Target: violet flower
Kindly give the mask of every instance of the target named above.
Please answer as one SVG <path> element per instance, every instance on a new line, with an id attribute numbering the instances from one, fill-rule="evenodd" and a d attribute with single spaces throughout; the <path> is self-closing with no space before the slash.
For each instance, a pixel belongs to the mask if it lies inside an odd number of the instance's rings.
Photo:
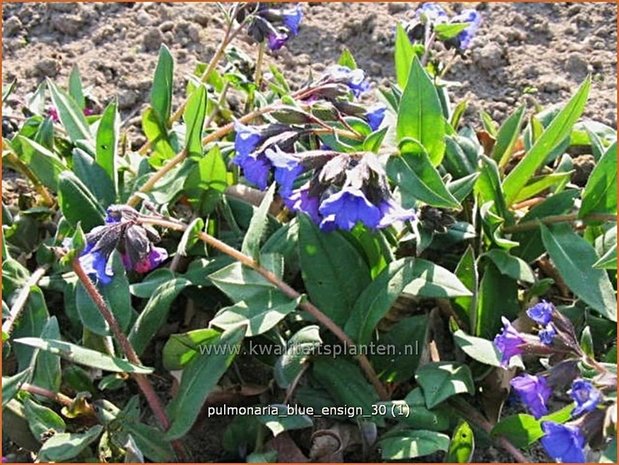
<path id="1" fill-rule="evenodd" d="M 585 463 L 585 457 L 584 449 L 585 445 L 585 437 L 578 427 L 566 424 L 564 425 L 549 421 L 547 422 L 542 422 L 542 429 L 545 434 L 541 439 L 541 443 L 548 454 L 555 460 L 565 463 Z"/>
<path id="2" fill-rule="evenodd" d="M 595 410 L 602 399 L 602 395 L 600 391 L 594 387 L 590 381 L 582 379 L 577 379 L 573 381 L 570 396 L 574 399 L 576 406 L 572 412 L 572 417 L 577 417 L 583 413 Z"/>
<path id="3" fill-rule="evenodd" d="M 494 344 L 500 352 L 502 356 L 501 365 L 507 367 L 512 357 L 519 355 L 523 352 L 521 347 L 525 342 L 525 340 L 519 332 L 512 325 L 507 318 L 502 317 L 502 322 L 504 326 L 500 334 L 497 335 L 494 340 Z"/>
<path id="4" fill-rule="evenodd" d="M 542 376 L 536 376 L 525 374 L 511 380 L 510 383 L 514 391 L 518 396 L 522 402 L 537 420 L 548 413 L 547 402 L 552 394 L 552 390 L 548 385 L 546 378 Z"/>
<path id="5" fill-rule="evenodd" d="M 372 131 L 377 131 L 385 118 L 386 106 L 378 104 L 370 108 L 369 108 L 365 116 Z"/>
<path id="6" fill-rule="evenodd" d="M 552 316 L 555 309 L 553 304 L 543 300 L 527 310 L 526 312 L 529 317 L 530 318 L 541 326 L 545 326 L 549 324 L 552 320 Z"/>

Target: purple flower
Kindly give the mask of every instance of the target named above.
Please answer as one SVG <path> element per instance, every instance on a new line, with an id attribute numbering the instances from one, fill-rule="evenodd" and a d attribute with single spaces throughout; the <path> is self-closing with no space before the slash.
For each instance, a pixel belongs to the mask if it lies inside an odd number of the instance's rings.
<path id="1" fill-rule="evenodd" d="M 282 20 L 284 24 L 290 31 L 295 37 L 298 33 L 299 29 L 299 25 L 303 17 L 301 6 L 297 4 L 294 8 L 290 8 L 282 11 Z"/>
<path id="2" fill-rule="evenodd" d="M 378 206 L 381 216 L 378 228 L 388 227 L 394 223 L 409 220 L 415 217 L 415 214 L 413 210 L 406 210 L 404 209 L 392 199 L 387 199 L 380 202 Z"/>
<path id="3" fill-rule="evenodd" d="M 286 206 L 291 210 L 307 214 L 315 224 L 320 224 L 321 218 L 319 211 L 319 206 L 320 200 L 318 197 L 310 195 L 309 185 L 306 185 L 294 191 L 285 201 Z"/>
<path id="4" fill-rule="evenodd" d="M 530 318 L 541 326 L 545 326 L 549 324 L 552 320 L 552 315 L 554 311 L 554 305 L 550 303 L 543 300 L 526 311 L 526 312 L 529 317 Z"/>
<path id="5" fill-rule="evenodd" d="M 557 335 L 557 331 L 553 324 L 549 323 L 545 328 L 539 331 L 538 335 L 541 342 L 546 345 L 551 345 L 553 341 L 555 336 Z"/>
<path id="6" fill-rule="evenodd" d="M 274 150 L 270 148 L 266 150 L 265 155 L 275 169 L 274 176 L 276 181 L 280 187 L 280 195 L 283 197 L 288 197 L 292 192 L 294 183 L 298 177 L 304 170 L 303 166 L 299 162 L 297 158 L 290 154 L 284 152 L 276 146 Z"/>
<path id="7" fill-rule="evenodd" d="M 386 106 L 382 105 L 383 104 L 379 104 L 369 108 L 365 116 L 372 131 L 377 131 L 383 121 L 385 116 Z"/>
<path id="8" fill-rule="evenodd" d="M 495 337 L 494 342 L 495 345 L 502 355 L 501 365 L 505 367 L 508 366 L 510 361 L 513 356 L 519 355 L 523 352 L 521 347 L 525 342 L 525 341 L 521 334 L 514 328 L 507 318 L 502 317 L 502 321 L 504 326 L 500 334 Z"/>
<path id="9" fill-rule="evenodd" d="M 443 23 L 447 21 L 447 15 L 444 9 L 439 5 L 435 3 L 424 3 L 416 12 L 416 18 L 418 19 L 422 18 L 426 21 L 433 24 L 438 24 Z"/>
<path id="10" fill-rule="evenodd" d="M 381 218 L 381 213 L 378 207 L 370 203 L 363 192 L 359 189 L 347 187 L 332 195 L 323 201 L 319 209 L 324 218 L 320 224 L 321 229 L 328 231 L 337 228 L 350 231 L 359 221 L 371 229 L 377 228 Z"/>
<path id="11" fill-rule="evenodd" d="M 591 382 L 583 379 L 577 379 L 573 381 L 570 393 L 576 404 L 571 416 L 576 417 L 583 413 L 593 411 L 602 399 L 602 395 L 600 391 L 593 386 Z"/>
<path id="12" fill-rule="evenodd" d="M 275 51 L 281 49 L 285 44 L 289 38 L 287 34 L 283 34 L 278 32 L 273 32 L 267 35 L 267 40 L 268 46 L 271 51 Z"/>
<path id="13" fill-rule="evenodd" d="M 168 253 L 164 248 L 156 247 L 152 247 L 149 253 L 134 265 L 134 270 L 139 273 L 146 273 L 156 268 L 168 258 Z"/>
<path id="14" fill-rule="evenodd" d="M 554 459 L 563 463 L 584 463 L 585 459 L 584 448 L 586 439 L 578 427 L 571 425 L 564 425 L 553 422 L 542 422 L 542 429 L 545 434 L 541 439 L 541 442 L 548 455 Z"/>
<path id="15" fill-rule="evenodd" d="M 323 76 L 323 78 L 331 82 L 342 83 L 347 85 L 356 98 L 369 89 L 369 81 L 366 80 L 364 71 L 360 69 L 355 69 L 353 70 L 345 66 L 339 65 L 333 65 L 328 67 Z"/>
<path id="16" fill-rule="evenodd" d="M 475 9 L 465 9 L 458 15 L 452 18 L 452 22 L 457 23 L 470 23 L 468 27 L 465 29 L 457 36 L 458 48 L 463 50 L 469 47 L 471 41 L 478 29 L 481 23 L 481 15 Z"/>
<path id="17" fill-rule="evenodd" d="M 542 376 L 533 376 L 528 374 L 524 374 L 511 380 L 510 384 L 517 395 L 537 420 L 548 413 L 548 409 L 546 404 L 552 393 L 552 389 L 548 386 L 546 378 Z"/>
<path id="18" fill-rule="evenodd" d="M 47 109 L 47 113 L 48 117 L 53 121 L 51 122 L 58 123 L 60 120 L 58 110 L 53 106 L 49 106 Z"/>

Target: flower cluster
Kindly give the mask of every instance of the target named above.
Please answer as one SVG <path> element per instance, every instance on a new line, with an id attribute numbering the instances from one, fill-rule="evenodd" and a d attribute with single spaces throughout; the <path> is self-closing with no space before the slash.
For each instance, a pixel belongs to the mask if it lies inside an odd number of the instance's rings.
<path id="1" fill-rule="evenodd" d="M 450 18 L 445 11 L 439 4 L 433 3 L 424 3 L 416 12 L 416 16 L 412 23 L 408 25 L 407 30 L 412 40 L 423 40 L 429 36 L 429 31 L 433 30 L 435 26 L 442 24 L 468 24 L 468 26 L 458 33 L 455 37 L 444 40 L 445 45 L 449 48 L 454 48 L 457 50 L 462 51 L 468 48 L 481 23 L 481 15 L 475 9 L 464 9 L 458 14 Z"/>
<path id="2" fill-rule="evenodd" d="M 556 460 L 563 462 L 581 463 L 586 461 L 585 447 L 601 434 L 605 415 L 600 409 L 603 405 L 604 397 L 602 392 L 604 386 L 616 388 L 616 378 L 612 377 L 610 381 L 604 379 L 601 374 L 591 379 L 583 378 L 578 368 L 579 361 L 590 362 L 579 346 L 571 322 L 565 317 L 549 302 L 542 301 L 527 310 L 527 316 L 537 327 L 537 335 L 520 332 L 509 320 L 503 318 L 504 329 L 495 337 L 494 344 L 501 354 L 503 366 L 507 367 L 513 357 L 524 355 L 535 355 L 548 357 L 545 365 L 549 367 L 546 374 L 533 375 L 525 373 L 512 379 L 510 383 L 513 391 L 531 414 L 537 419 L 542 419 L 541 424 L 544 435 L 541 442 L 547 453 Z M 549 414 L 549 402 L 553 393 L 570 386 L 568 393 L 574 402 L 570 420 L 566 425 L 550 421 L 544 421 L 544 417 Z M 526 324 L 519 320 L 518 325 L 522 326 Z"/>
<path id="3" fill-rule="evenodd" d="M 252 14 L 248 29 L 248 33 L 255 42 L 262 43 L 265 39 L 269 49 L 273 51 L 278 50 L 283 47 L 290 38 L 295 36 L 299 33 L 299 28 L 303 15 L 300 5 L 285 8 L 281 7 L 269 7 L 267 4 L 261 3 L 254 4 L 248 3 L 239 9 L 236 20 L 243 21 L 248 14 Z"/>
<path id="4" fill-rule="evenodd" d="M 136 223 L 138 212 L 131 207 L 120 205 L 113 205 L 108 207 L 104 225 L 93 228 L 86 236 L 86 246 L 80 256 L 80 262 L 86 273 L 96 278 L 100 284 L 109 284 L 113 277 L 110 258 L 113 251 L 119 250 L 125 270 L 146 273 L 157 267 L 168 258 L 167 250 L 152 245 L 160 238 L 154 229 Z"/>

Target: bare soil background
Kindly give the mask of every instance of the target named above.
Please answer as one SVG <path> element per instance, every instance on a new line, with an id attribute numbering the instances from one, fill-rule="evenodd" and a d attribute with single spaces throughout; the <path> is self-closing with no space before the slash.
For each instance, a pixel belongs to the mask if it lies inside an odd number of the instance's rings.
<path id="1" fill-rule="evenodd" d="M 18 85 L 8 105 L 18 109 L 27 93 L 34 91 L 39 83 L 47 77 L 66 84 L 72 65 L 79 65 L 84 82 L 101 106 L 116 96 L 134 148 L 140 147 L 144 140 L 140 130 L 140 115 L 148 100 L 159 47 L 164 42 L 171 50 L 176 62 L 175 83 L 179 104 L 187 79 L 198 61 L 207 63 L 221 38 L 221 13 L 213 3 L 163 3 L 45 3 L 3 4 L 3 46 L 2 77 L 5 84 L 17 79 Z M 446 78 L 462 84 L 452 90 L 452 100 L 469 99 L 470 105 L 464 123 L 478 126 L 478 111 L 482 108 L 500 123 L 523 101 L 545 105 L 564 102 L 588 73 L 594 81 L 585 116 L 616 127 L 616 106 L 617 7 L 616 3 L 450 3 L 443 6 L 454 13 L 468 6 L 481 10 L 483 23 L 469 51 L 454 64 Z M 280 66 L 293 84 L 298 85 L 336 61 L 344 47 L 348 47 L 376 86 L 383 85 L 394 76 L 393 53 L 395 23 L 413 19 L 418 3 L 328 3 L 313 2 L 304 4 L 304 18 L 299 35 L 280 51 L 269 55 L 268 60 Z M 187 442 L 195 461 L 213 461 L 222 460 L 222 434 L 231 418 L 199 420 Z M 510 461 L 509 457 L 490 447 L 478 449 L 473 459 L 477 462 Z M 251 55 L 257 49 L 240 37 L 234 44 Z M 548 460 L 536 450 L 530 454 L 532 461 Z M 2 190 L 11 189 L 6 170 Z"/>

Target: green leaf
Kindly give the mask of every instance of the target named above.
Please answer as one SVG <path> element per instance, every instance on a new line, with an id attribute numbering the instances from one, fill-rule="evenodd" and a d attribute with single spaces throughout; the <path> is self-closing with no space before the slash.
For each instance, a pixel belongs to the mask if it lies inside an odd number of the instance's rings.
<path id="1" fill-rule="evenodd" d="M 436 34 L 438 39 L 442 41 L 447 41 L 457 36 L 468 27 L 472 23 L 445 23 L 441 24 L 434 24 L 433 29 Z"/>
<path id="2" fill-rule="evenodd" d="M 123 422 L 123 429 L 131 435 L 139 449 L 148 459 L 156 463 L 168 462 L 172 462 L 176 461 L 176 456 L 170 442 L 165 440 L 164 433 L 159 429 L 155 427 L 141 423 L 127 422 Z"/>
<path id="3" fill-rule="evenodd" d="M 527 184 L 538 168 L 542 166 L 551 152 L 568 137 L 574 125 L 582 113 L 588 97 L 591 81 L 588 77 L 565 107 L 551 122 L 524 157 L 505 179 L 503 183 L 507 204 L 512 205 L 523 187 Z"/>
<path id="4" fill-rule="evenodd" d="M 58 190 L 58 202 L 61 210 L 67 221 L 74 227 L 80 222 L 83 230 L 90 230 L 96 226 L 104 223 L 105 211 L 85 185 L 70 171 L 65 171 L 59 175 Z"/>
<path id="5" fill-rule="evenodd" d="M 152 166 L 157 167 L 161 165 L 166 160 L 170 159 L 176 155 L 174 148 L 172 146 L 165 126 L 160 123 L 156 114 L 152 108 L 147 108 L 142 115 L 142 127 L 145 135 L 152 146 L 153 152 L 149 158 L 149 162 Z"/>
<path id="6" fill-rule="evenodd" d="M 593 267 L 599 269 L 612 269 L 617 270 L 617 247 L 616 246 L 608 250 L 598 261 L 594 263 Z"/>
<path id="7" fill-rule="evenodd" d="M 492 151 L 492 157 L 501 169 L 507 164 L 511 157 L 513 148 L 520 134 L 524 117 L 526 110 L 526 106 L 522 105 L 501 125 L 496 136 L 496 141 Z"/>
<path id="8" fill-rule="evenodd" d="M 84 96 L 82 82 L 78 66 L 74 65 L 70 73 L 69 78 L 69 94 L 80 108 L 84 109 L 86 105 L 86 100 Z"/>
<path id="9" fill-rule="evenodd" d="M 480 174 L 477 172 L 448 183 L 446 187 L 452 196 L 460 203 L 464 202 L 464 201 L 469 195 L 473 190 L 478 178 Z"/>
<path id="10" fill-rule="evenodd" d="M 402 400 L 397 400 L 386 402 L 381 402 L 377 405 L 387 405 L 386 415 L 382 417 L 396 420 L 401 424 L 424 430 L 439 431 L 444 431 L 449 428 L 450 420 L 450 415 L 447 409 L 439 408 L 432 410 L 426 408 L 424 397 L 420 388 L 415 388 Z M 378 412 L 382 411 L 379 406 Z"/>
<path id="11" fill-rule="evenodd" d="M 445 149 L 445 123 L 439 96 L 431 79 L 423 68 L 419 60 L 415 57 L 411 68 L 410 75 L 403 93 L 398 114 L 396 130 L 398 142 L 408 137 L 418 141 L 425 149 L 433 166 L 438 166 L 443 158 Z"/>
<path id="12" fill-rule="evenodd" d="M 61 362 L 58 356 L 45 352 L 38 352 L 34 359 L 34 370 L 32 378 L 32 383 L 38 386 L 55 392 L 59 391 L 61 384 Z M 58 322 L 55 315 L 48 319 L 39 336 L 42 340 L 53 339 L 60 339 L 61 336 Z"/>
<path id="13" fill-rule="evenodd" d="M 376 403 L 379 399 L 371 384 L 365 378 L 361 370 L 357 364 L 349 360 L 339 357 L 335 358 L 318 358 L 314 361 L 312 371 L 313 376 L 329 393 L 336 402 L 337 405 L 361 407 L 364 415 L 370 415 L 372 412 L 372 405 Z"/>
<path id="14" fill-rule="evenodd" d="M 482 164 L 479 177 L 475 185 L 475 191 L 479 198 L 478 204 L 482 205 L 488 202 L 493 202 L 494 209 L 499 216 L 504 219 L 509 218 L 509 214 L 505 200 L 505 195 L 502 188 L 500 174 L 496 163 L 491 159 L 487 157 L 482 157 Z"/>
<path id="15" fill-rule="evenodd" d="M 288 340 L 285 353 L 277 360 L 274 369 L 274 377 L 279 386 L 284 389 L 288 388 L 301 371 L 307 361 L 308 357 L 322 342 L 319 332 L 320 328 L 314 325 L 310 325 L 301 329 Z"/>
<path id="16" fill-rule="evenodd" d="M 191 95 L 187 102 L 184 113 L 184 119 L 186 126 L 186 131 L 185 150 L 190 157 L 200 157 L 203 155 L 202 142 L 202 134 L 206 113 L 206 89 L 204 85 L 200 85 Z"/>
<path id="17" fill-rule="evenodd" d="M 70 140 L 74 144 L 80 141 L 92 142 L 92 136 L 90 129 L 82 110 L 72 97 L 63 90 L 59 88 L 49 79 L 47 83 L 53 103 L 57 110 L 60 121 L 65 129 Z"/>
<path id="18" fill-rule="evenodd" d="M 174 301 L 183 289 L 190 285 L 190 281 L 184 278 L 175 278 L 162 284 L 157 288 L 134 324 L 128 337 L 137 354 L 141 355 L 147 347 L 149 343 L 166 322 L 171 306 Z"/>
<path id="19" fill-rule="evenodd" d="M 580 219 L 592 213 L 613 214 L 617 214 L 617 146 L 616 141 L 605 153 L 594 168 L 587 182 L 582 195 L 582 203 L 578 214 Z"/>
<path id="20" fill-rule="evenodd" d="M 23 400 L 24 408 L 30 429 L 35 438 L 41 439 L 43 434 L 53 430 L 57 433 L 62 433 L 66 430 L 66 425 L 63 419 L 57 413 L 50 409 L 35 402 L 31 398 L 26 398 Z"/>
<path id="21" fill-rule="evenodd" d="M 468 463 L 471 461 L 475 448 L 474 434 L 473 430 L 467 422 L 463 420 L 461 420 L 453 432 L 447 455 L 446 454 L 445 463 Z"/>
<path id="22" fill-rule="evenodd" d="M 268 291 L 264 293 L 254 296 L 251 300 L 240 302 L 232 306 L 221 309 L 214 318 L 210 321 L 210 325 L 218 327 L 224 330 L 230 330 L 234 328 L 246 326 L 247 331 L 245 336 L 250 337 L 262 334 L 268 331 L 276 325 L 295 309 L 299 303 L 301 298 L 294 300 L 290 299 L 278 292 Z"/>
<path id="23" fill-rule="evenodd" d="M 148 374 L 153 372 L 153 368 L 144 367 L 129 363 L 125 360 L 110 356 L 97 351 L 85 348 L 74 344 L 52 339 L 48 340 L 44 340 L 39 338 L 18 338 L 14 342 L 43 350 L 59 356 L 69 361 L 94 368 L 97 368 L 105 371 Z"/>
<path id="24" fill-rule="evenodd" d="M 381 457 L 386 460 L 394 461 L 426 456 L 441 451 L 447 451 L 450 443 L 450 437 L 444 434 L 432 431 L 420 430 L 399 430 L 381 439 L 378 444 L 381 449 Z"/>
<path id="25" fill-rule="evenodd" d="M 484 364 L 497 367 L 501 367 L 501 357 L 493 342 L 486 339 L 471 336 L 461 330 L 457 330 L 453 335 L 455 343 L 470 357 L 475 360 Z"/>
<path id="26" fill-rule="evenodd" d="M 399 155 L 390 157 L 387 163 L 387 173 L 390 179 L 407 195 L 412 197 L 416 200 L 437 208 L 461 209 L 460 204 L 449 191 L 445 185 L 438 172 L 432 165 L 426 153 L 422 152 L 417 154 L 409 153 L 403 153 Z"/>
<path id="27" fill-rule="evenodd" d="M 27 165 L 41 183 L 54 192 L 58 191 L 58 182 L 60 175 L 67 168 L 55 154 L 43 146 L 32 140 L 22 136 L 17 136 L 17 140 L 20 142 L 21 150 L 20 158 L 23 163 Z"/>
<path id="28" fill-rule="evenodd" d="M 159 122 L 163 128 L 167 127 L 171 112 L 173 91 L 173 81 L 174 65 L 173 58 L 168 48 L 162 44 L 159 52 L 158 61 L 153 80 L 153 84 L 151 92 L 151 105 Z"/>
<path id="29" fill-rule="evenodd" d="M 315 304 L 337 324 L 343 324 L 358 297 L 370 282 L 370 272 L 366 262 L 359 252 L 340 232 L 336 231 L 326 234 L 319 230 L 307 216 L 299 215 L 299 234 L 300 260 L 303 279 L 306 289 L 311 301 Z"/>
<path id="30" fill-rule="evenodd" d="M 474 384 L 469 366 L 451 362 L 432 362 L 424 365 L 417 370 L 415 377 L 422 389 L 427 408 L 430 409 L 452 396 L 463 393 L 473 394 L 475 390 Z"/>
<path id="31" fill-rule="evenodd" d="M 454 273 L 462 283 L 473 294 L 470 296 L 462 296 L 454 298 L 454 303 L 462 309 L 467 316 L 466 320 L 471 328 L 475 328 L 475 311 L 477 303 L 477 290 L 479 278 L 478 276 L 474 251 L 471 245 L 469 245 L 459 261 Z"/>
<path id="32" fill-rule="evenodd" d="M 396 26 L 395 51 L 395 65 L 397 82 L 401 90 L 405 88 L 409 77 L 410 71 L 415 53 L 407 33 L 401 23 L 398 22 Z"/>
<path id="33" fill-rule="evenodd" d="M 131 300 L 129 293 L 129 286 L 124 266 L 119 252 L 113 251 L 111 258 L 112 270 L 113 274 L 112 281 L 106 285 L 102 287 L 101 292 L 108 306 L 123 330 L 128 329 L 132 316 Z M 110 330 L 108 325 L 89 295 L 81 282 L 78 282 L 76 287 L 75 298 L 76 305 L 80 319 L 85 328 L 100 336 L 105 336 L 110 335 Z"/>
<path id="34" fill-rule="evenodd" d="M 176 277 L 175 273 L 168 268 L 158 268 L 147 275 L 141 282 L 137 282 L 130 285 L 130 293 L 135 296 L 143 299 L 150 298 L 158 287 L 162 284 Z"/>
<path id="35" fill-rule="evenodd" d="M 218 341 L 221 335 L 220 331 L 210 328 L 204 328 L 180 334 L 173 334 L 166 343 L 163 349 L 163 365 L 168 370 L 181 370 L 201 352 L 201 347 L 207 344 L 211 344 Z"/>
<path id="36" fill-rule="evenodd" d="M 617 463 L 617 438 L 613 437 L 611 441 L 603 452 L 600 459 L 600 463 Z"/>
<path id="37" fill-rule="evenodd" d="M 432 298 L 446 298 L 471 295 L 470 291 L 451 273 L 447 270 L 430 262 L 420 259 L 402 259 L 391 263 L 367 286 L 356 302 L 344 329 L 358 344 L 365 344 L 370 341 L 375 327 L 388 312 L 401 293 L 406 293 L 416 296 Z"/>
<path id="38" fill-rule="evenodd" d="M 209 345 L 214 350 L 196 356 L 184 370 L 182 376 L 178 392 L 169 404 L 167 409 L 171 420 L 171 427 L 166 433 L 166 439 L 174 439 L 184 436 L 191 428 L 197 418 L 208 395 L 217 384 L 236 356 L 245 333 L 245 327 L 240 327 L 223 333 L 219 340 Z"/>
<path id="39" fill-rule="evenodd" d="M 290 415 L 287 413 L 288 409 L 288 405 L 276 404 L 271 406 L 278 409 L 278 415 L 261 415 L 257 417 L 260 422 L 269 428 L 273 434 L 274 437 L 285 431 L 302 429 L 312 427 L 313 423 L 312 419 L 306 415 Z"/>
<path id="40" fill-rule="evenodd" d="M 491 260 L 502 274 L 510 277 L 514 279 L 529 283 L 534 283 L 536 280 L 532 269 L 525 261 L 517 257 L 510 255 L 507 251 L 500 249 L 493 249 L 481 256 Z"/>
<path id="41" fill-rule="evenodd" d="M 346 47 L 345 46 L 338 60 L 338 64 L 342 66 L 345 66 L 352 70 L 354 70 L 358 67 L 353 55 L 352 54 L 350 50 Z"/>
<path id="42" fill-rule="evenodd" d="M 540 193 L 552 187 L 552 186 L 564 184 L 570 180 L 573 171 L 571 170 L 560 172 L 557 167 L 556 172 L 545 175 L 533 177 L 529 183 L 521 189 L 513 202 L 518 203 L 531 198 Z M 571 161 L 568 155 L 565 156 Z"/>
<path id="43" fill-rule="evenodd" d="M 542 239 L 552 261 L 570 290 L 587 304 L 607 318 L 613 321 L 617 321 L 616 310 L 616 301 L 613 287 L 606 272 L 593 267 L 599 258 L 594 249 L 588 242 L 571 229 L 570 225 L 556 225 L 549 228 L 541 224 Z"/>
<path id="44" fill-rule="evenodd" d="M 463 136 L 454 136 L 450 135 L 445 137 L 445 155 L 442 161 L 442 165 L 456 180 L 472 174 L 476 174 L 477 168 L 478 152 L 471 140 Z"/>
<path id="45" fill-rule="evenodd" d="M 483 276 L 480 282 L 475 320 L 474 335 L 490 339 L 496 335 L 501 326 L 501 316 L 511 319 L 515 318 L 520 308 L 518 301 L 518 289 L 517 282 L 513 279 L 507 276 L 503 275 L 493 263 L 487 262 L 484 268 Z"/>
<path id="46" fill-rule="evenodd" d="M 20 388 L 23 383 L 29 381 L 31 374 L 31 370 L 29 369 L 18 373 L 10 377 L 2 377 L 2 405 L 3 407 L 16 395 Z"/>
<path id="47" fill-rule="evenodd" d="M 108 104 L 103 113 L 98 126 L 96 137 L 96 152 L 95 159 L 98 165 L 102 167 L 112 181 L 114 187 L 114 191 L 117 192 L 118 186 L 116 159 L 118 151 L 118 145 L 120 138 L 120 117 L 117 108 L 117 102 L 114 100 Z"/>
<path id="48" fill-rule="evenodd" d="M 274 182 L 266 192 L 257 210 L 255 210 L 249 225 L 249 227 L 243 241 L 242 248 L 243 253 L 250 256 L 257 262 L 260 256 L 260 246 L 263 241 L 268 230 L 269 220 L 268 215 L 275 193 L 276 184 Z"/>
<path id="49" fill-rule="evenodd" d="M 104 429 L 102 425 L 96 425 L 89 429 L 84 433 L 58 433 L 54 435 L 46 441 L 41 448 L 38 454 L 37 460 L 43 463 L 48 462 L 60 462 L 69 460 L 76 457 L 92 443 L 97 439 Z"/>
<path id="50" fill-rule="evenodd" d="M 220 147 L 216 145 L 207 152 L 205 156 L 201 157 L 196 165 L 187 178 L 185 185 L 185 189 L 190 189 L 213 190 L 219 192 L 224 192 L 228 184 L 226 164 L 221 154 Z"/>
<path id="51" fill-rule="evenodd" d="M 109 177 L 104 169 L 99 165 L 95 161 L 92 157 L 79 148 L 73 149 L 73 170 L 76 176 L 83 182 L 85 186 L 88 186 L 93 195 L 98 199 L 99 203 L 103 208 L 107 208 L 111 204 L 115 202 L 115 189 L 112 181 Z"/>
<path id="52" fill-rule="evenodd" d="M 255 296 L 277 288 L 256 271 L 242 265 L 238 262 L 235 262 L 209 275 L 209 278 L 215 286 L 231 298 L 234 302 L 250 300 Z M 277 277 L 281 278 L 283 273 L 283 262 L 280 255 L 276 254 L 262 254 L 262 266 L 275 273 Z"/>

